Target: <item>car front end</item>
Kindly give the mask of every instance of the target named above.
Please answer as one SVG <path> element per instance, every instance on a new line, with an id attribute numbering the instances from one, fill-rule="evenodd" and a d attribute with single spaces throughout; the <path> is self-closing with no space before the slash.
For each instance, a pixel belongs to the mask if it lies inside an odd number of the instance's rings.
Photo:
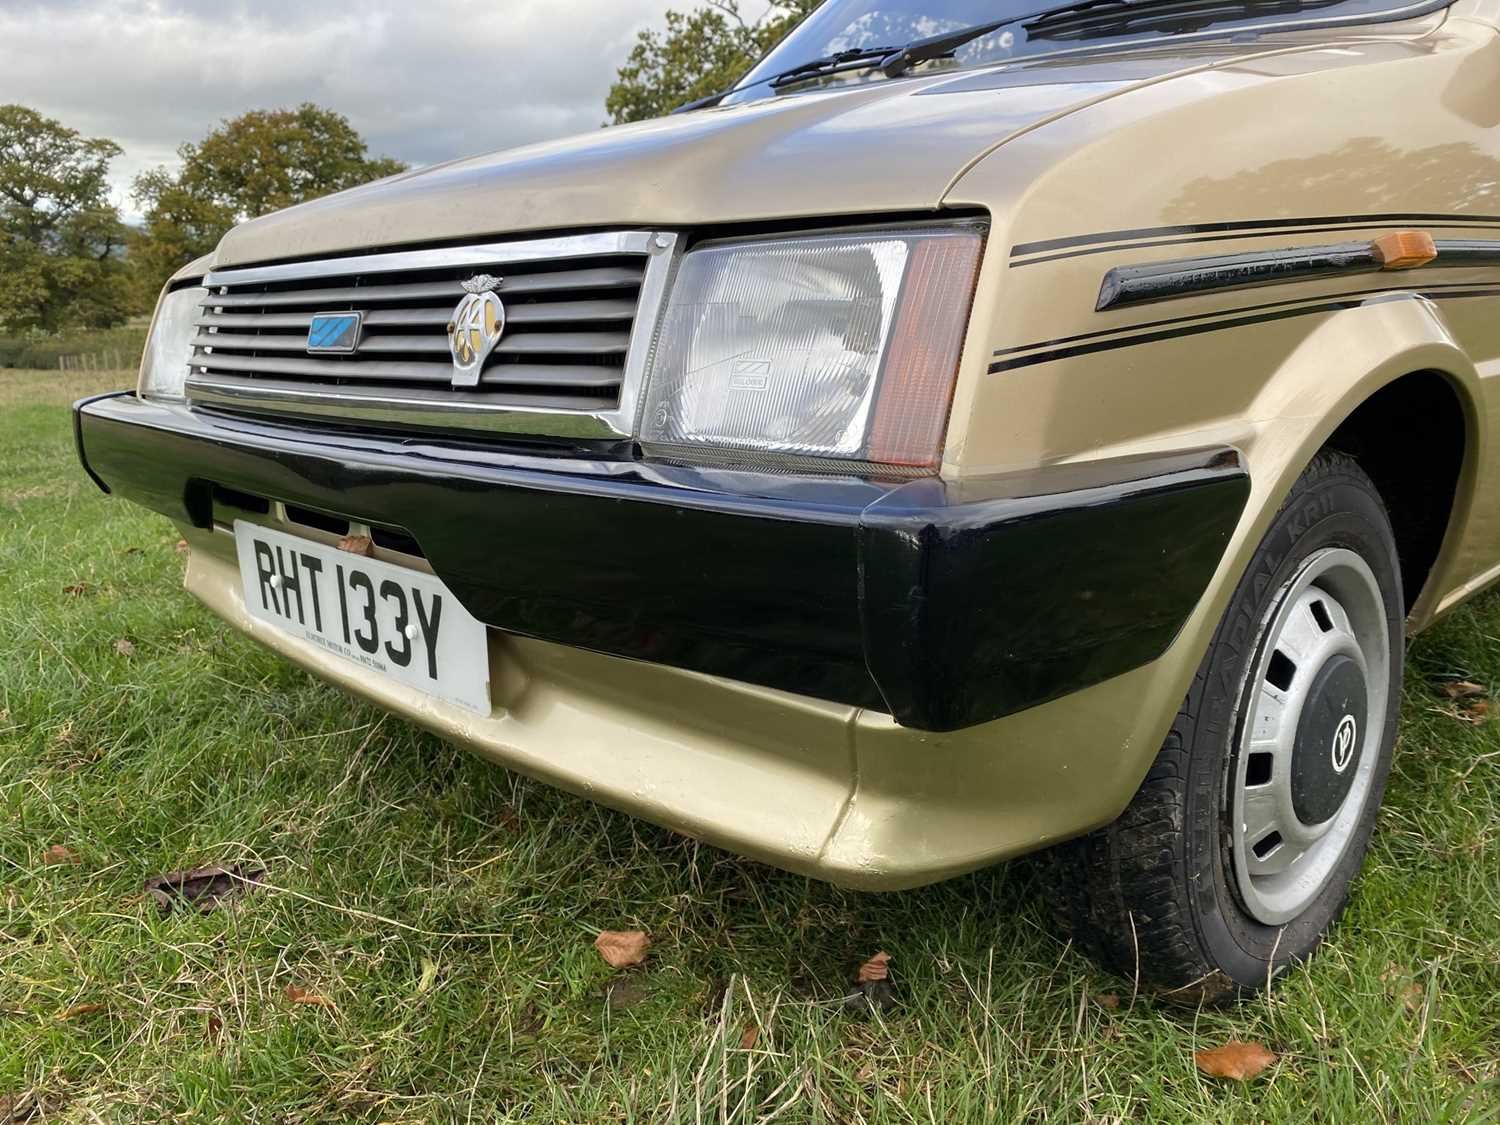
<path id="1" fill-rule="evenodd" d="M 172 518 L 191 547 L 186 588 L 228 623 L 329 681 L 506 766 L 709 842 L 839 884 L 879 890 L 915 886 L 1044 846 L 1111 821 L 1138 787 L 1280 486 L 1273 472 L 1251 500 L 1256 432 L 1185 396 L 1200 414 L 1090 446 L 1063 440 L 1098 403 L 1035 389 L 1012 411 L 995 383 L 1026 301 L 1012 248 L 1069 193 L 1027 194 L 1130 117 L 1162 114 L 1168 85 L 1178 106 L 1250 84 L 1248 60 L 1303 49 L 1226 40 L 1069 64 L 946 70 L 771 97 L 407 175 L 244 224 L 166 287 L 136 389 L 77 404 L 79 457 L 101 487 Z M 1072 172 L 1080 195 L 1101 168 Z"/>

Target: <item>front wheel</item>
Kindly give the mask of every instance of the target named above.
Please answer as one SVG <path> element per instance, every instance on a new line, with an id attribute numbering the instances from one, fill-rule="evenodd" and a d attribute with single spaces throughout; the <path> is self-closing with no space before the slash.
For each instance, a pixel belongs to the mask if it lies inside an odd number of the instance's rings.
<path id="1" fill-rule="evenodd" d="M 1395 542 L 1380 494 L 1353 459 L 1325 450 L 1301 476 L 1250 563 L 1148 776 L 1124 813 L 1113 824 L 1053 851 L 1053 869 L 1063 912 L 1077 942 L 1110 967 L 1176 999 L 1211 1002 L 1263 987 L 1282 969 L 1312 953 L 1341 911 L 1367 848 L 1390 766 L 1402 678 L 1402 587 Z"/>

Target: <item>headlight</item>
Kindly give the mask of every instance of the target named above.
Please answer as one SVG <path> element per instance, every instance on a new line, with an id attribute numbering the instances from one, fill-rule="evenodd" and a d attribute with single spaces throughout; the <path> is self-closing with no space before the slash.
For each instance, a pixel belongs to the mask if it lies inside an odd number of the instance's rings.
<path id="1" fill-rule="evenodd" d="M 706 247 L 685 255 L 670 296 L 655 350 L 640 424 L 640 441 L 648 453 L 692 460 L 732 462 L 819 458 L 823 467 L 854 470 L 864 465 L 895 466 L 906 472 L 933 471 L 939 463 L 983 237 L 970 227 L 846 236 L 832 235 L 757 241 Z"/>
<path id="2" fill-rule="evenodd" d="M 199 307 L 208 295 L 205 288 L 193 287 L 166 292 L 159 301 L 143 356 L 137 392 L 143 398 L 183 400 L 196 321 L 201 311 Z"/>

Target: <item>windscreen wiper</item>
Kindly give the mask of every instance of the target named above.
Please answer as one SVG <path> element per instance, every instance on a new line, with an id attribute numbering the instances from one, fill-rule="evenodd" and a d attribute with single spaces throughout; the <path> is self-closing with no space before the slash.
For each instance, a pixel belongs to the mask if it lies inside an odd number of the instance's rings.
<path id="1" fill-rule="evenodd" d="M 1003 19 L 956 30 L 912 42 L 883 59 L 877 67 L 888 77 L 898 77 L 916 64 L 952 56 L 961 46 L 1008 26 L 1035 24 L 1061 17 L 1093 12 L 1097 9 L 1111 7 L 1123 9 L 1163 2 L 1163 0 L 1075 0 L 1071 3 L 1057 4 Z"/>
<path id="2" fill-rule="evenodd" d="M 812 60 L 763 80 L 775 89 L 796 82 L 840 72 L 844 70 L 868 67 L 872 61 L 879 61 L 902 48 L 893 45 L 851 49 Z"/>
<path id="3" fill-rule="evenodd" d="M 1229 15 L 1263 8 L 1276 12 L 1302 11 L 1334 6 L 1343 0 L 1218 0 L 1212 3 L 1201 0 L 1155 0 L 1147 5 L 1138 0 L 1132 4 L 1120 4 L 1117 11 L 1099 14 L 1085 12 L 1075 19 L 1072 10 L 1034 21 L 1028 28 L 1032 38 L 1069 39 L 1104 33 L 1124 34 L 1138 26 L 1152 22 L 1169 22 L 1180 29 L 1189 32 L 1208 27 Z"/>
<path id="4" fill-rule="evenodd" d="M 778 90 L 790 85 L 843 72 L 861 69 L 878 69 L 888 78 L 899 77 L 918 64 L 951 56 L 965 44 L 1009 26 L 1032 26 L 1051 22 L 1060 18 L 1093 13 L 1100 9 L 1113 8 L 1123 12 L 1165 4 L 1170 5 L 1175 0 L 1074 0 L 1069 3 L 1054 4 L 1008 17 L 913 41 L 903 46 L 857 48 L 817 58 L 757 81 L 750 85 L 767 85 Z M 716 105 L 729 95 L 751 86 L 737 86 L 678 107 L 673 113 L 683 113 Z M 1265 0 L 1280 7 L 1292 2 L 1297 8 L 1304 5 L 1293 0 Z M 1305 0 L 1319 7 L 1334 0 Z M 1256 0 L 1243 0 L 1243 5 L 1253 6 Z"/>
<path id="5" fill-rule="evenodd" d="M 798 82 L 856 69 L 867 69 L 901 49 L 892 45 L 852 49 L 820 57 L 757 81 L 754 85 L 770 85 L 774 90 Z M 736 86 L 674 108 L 673 113 L 683 113 L 715 105 L 737 89 L 748 88 Z"/>
<path id="6" fill-rule="evenodd" d="M 914 41 L 902 46 L 880 46 L 851 49 L 810 60 L 797 66 L 756 81 L 753 85 L 767 85 L 778 90 L 789 85 L 852 70 L 878 68 L 889 77 L 897 77 L 918 63 L 948 56 L 967 43 L 1004 27 L 1062 15 L 1068 15 L 1106 6 L 1124 7 L 1139 3 L 1153 3 L 1161 0 L 1075 0 L 1070 3 L 1056 4 L 1013 16 Z M 730 94 L 749 87 L 736 86 L 680 106 L 673 113 L 683 113 L 716 105 Z"/>

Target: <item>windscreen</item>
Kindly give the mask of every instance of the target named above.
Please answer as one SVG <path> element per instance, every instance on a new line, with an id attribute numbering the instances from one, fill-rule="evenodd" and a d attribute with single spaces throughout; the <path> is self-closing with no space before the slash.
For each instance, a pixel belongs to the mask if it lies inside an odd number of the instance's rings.
<path id="1" fill-rule="evenodd" d="M 1304 0 L 1300 3 L 1228 2 L 1217 0 L 1164 0 L 1160 2 L 1112 4 L 1020 22 L 977 38 L 959 47 L 952 58 L 926 64 L 932 66 L 963 67 L 1110 41 L 1133 40 L 1152 42 L 1171 36 L 1215 31 L 1247 33 L 1301 23 L 1381 21 L 1418 15 L 1442 5 L 1395 0 Z M 1011 17 L 1024 17 L 1048 6 L 1043 0 L 827 0 L 741 80 L 732 101 L 770 93 L 762 83 L 791 69 L 847 51 L 888 47 L 894 50 L 912 42 Z M 839 76 L 841 81 L 860 80 L 861 74 Z"/>

